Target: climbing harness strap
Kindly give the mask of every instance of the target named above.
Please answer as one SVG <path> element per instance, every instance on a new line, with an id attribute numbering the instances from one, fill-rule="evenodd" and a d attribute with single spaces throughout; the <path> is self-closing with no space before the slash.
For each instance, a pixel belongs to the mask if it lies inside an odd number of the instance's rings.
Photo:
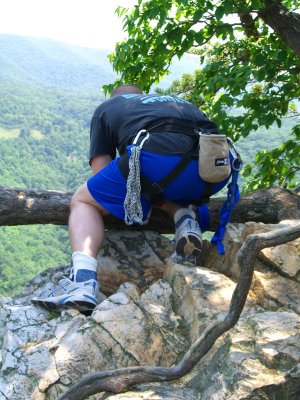
<path id="1" fill-rule="evenodd" d="M 211 238 L 211 243 L 216 245 L 218 250 L 218 254 L 225 254 L 224 247 L 222 243 L 226 230 L 227 225 L 230 220 L 230 216 L 240 198 L 240 195 L 238 183 L 238 175 L 242 165 L 242 161 L 240 155 L 237 151 L 231 139 L 227 138 L 231 146 L 235 152 L 235 157 L 232 163 L 232 179 L 228 186 L 227 198 L 225 202 L 220 211 L 220 222 L 212 239 Z"/>

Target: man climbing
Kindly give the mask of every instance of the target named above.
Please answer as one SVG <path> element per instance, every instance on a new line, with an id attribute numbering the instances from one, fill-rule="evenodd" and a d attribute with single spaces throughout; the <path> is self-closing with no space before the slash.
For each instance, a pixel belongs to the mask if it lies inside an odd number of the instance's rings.
<path id="1" fill-rule="evenodd" d="M 195 106 L 179 98 L 156 94 L 144 94 L 136 85 L 121 85 L 112 94 L 111 98 L 102 103 L 96 110 L 91 121 L 90 138 L 90 164 L 94 175 L 75 192 L 71 201 L 69 223 L 69 234 L 72 250 L 72 269 L 70 278 L 63 278 L 56 289 L 43 293 L 37 298 L 33 299 L 33 303 L 41 305 L 51 310 L 59 310 L 65 307 L 74 307 L 84 312 L 93 310 L 105 297 L 100 291 L 97 279 L 97 255 L 103 243 L 104 237 L 104 226 L 103 217 L 110 213 L 129 224 L 142 224 L 146 222 L 153 206 L 158 207 L 175 219 L 175 251 L 182 256 L 197 255 L 201 250 L 202 243 L 201 232 L 195 213 L 189 206 L 195 201 L 200 201 L 219 191 L 226 185 L 228 178 L 213 185 L 208 185 L 200 178 L 198 170 L 198 153 L 199 131 L 207 131 L 218 134 L 217 126 L 211 121 Z"/>

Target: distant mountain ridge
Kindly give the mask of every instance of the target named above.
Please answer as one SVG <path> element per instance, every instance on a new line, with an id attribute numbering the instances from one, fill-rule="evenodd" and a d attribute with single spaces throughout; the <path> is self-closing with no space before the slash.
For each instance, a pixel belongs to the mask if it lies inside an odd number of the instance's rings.
<path id="1" fill-rule="evenodd" d="M 108 54 L 108 50 L 98 50 L 82 48 L 58 42 L 53 40 L 11 35 L 0 35 L 0 72 L 1 80 L 6 82 L 30 84 L 34 86 L 45 87 L 52 87 L 64 89 L 73 89 L 83 91 L 93 91 L 98 90 L 103 84 L 108 83 L 114 80 L 115 75 L 107 58 Z"/>
<path id="2" fill-rule="evenodd" d="M 41 87 L 47 87 L 74 90 L 84 92 L 99 92 L 102 85 L 113 82 L 116 76 L 108 60 L 109 50 L 100 50 L 78 47 L 71 45 L 48 39 L 11 35 L 0 35 L 0 78 L 2 82 L 21 83 Z M 161 87 L 167 87 L 174 79 L 178 79 L 182 73 L 194 71 L 199 65 L 198 56 L 187 55 L 179 61 L 175 60 L 171 68 L 171 74 L 162 81 Z"/>

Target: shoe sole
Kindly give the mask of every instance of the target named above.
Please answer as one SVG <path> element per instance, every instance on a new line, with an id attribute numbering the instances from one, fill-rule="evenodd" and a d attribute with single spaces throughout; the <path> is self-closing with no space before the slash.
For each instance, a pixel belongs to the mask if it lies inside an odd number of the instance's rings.
<path id="1" fill-rule="evenodd" d="M 193 235 L 187 235 L 187 236 L 180 238 L 176 244 L 176 253 L 180 255 L 191 256 L 191 255 L 197 257 L 201 255 L 202 249 L 202 240 L 201 240 L 197 237 Z"/>
<path id="2" fill-rule="evenodd" d="M 81 312 L 92 312 L 96 306 L 98 304 L 93 304 L 89 302 L 82 300 L 78 300 L 74 301 L 68 300 L 62 304 L 58 303 L 54 303 L 53 301 L 49 300 L 50 301 L 39 299 L 33 299 L 31 300 L 34 305 L 41 306 L 48 310 L 49 311 L 53 312 L 54 311 L 60 311 L 67 308 L 72 308 L 76 309 Z"/>
<path id="3" fill-rule="evenodd" d="M 36 299 L 32 299 L 31 302 L 36 306 L 41 306 L 49 311 L 58 311 L 61 307 L 60 308 L 57 304 L 49 302 Z"/>

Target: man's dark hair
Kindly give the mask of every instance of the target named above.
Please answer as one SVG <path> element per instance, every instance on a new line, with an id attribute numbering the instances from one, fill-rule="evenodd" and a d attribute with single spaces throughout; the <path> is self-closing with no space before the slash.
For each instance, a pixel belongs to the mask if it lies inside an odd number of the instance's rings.
<path id="1" fill-rule="evenodd" d="M 143 92 L 139 87 L 139 86 L 132 84 L 124 84 L 119 86 L 115 89 L 114 89 L 111 95 L 111 97 L 118 95 L 125 94 L 143 94 Z"/>

